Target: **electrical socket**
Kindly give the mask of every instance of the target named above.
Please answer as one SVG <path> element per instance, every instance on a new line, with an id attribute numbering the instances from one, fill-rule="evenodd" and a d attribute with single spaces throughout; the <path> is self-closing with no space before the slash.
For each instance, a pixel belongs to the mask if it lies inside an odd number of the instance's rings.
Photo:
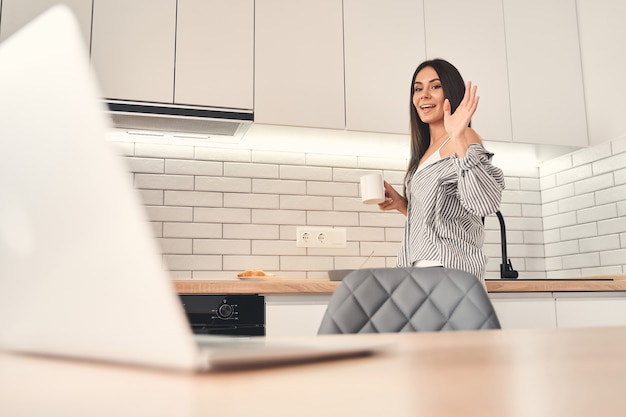
<path id="1" fill-rule="evenodd" d="M 341 228 L 319 227 L 297 227 L 296 234 L 296 243 L 297 247 L 324 248 L 347 248 L 346 237 L 346 229 Z"/>

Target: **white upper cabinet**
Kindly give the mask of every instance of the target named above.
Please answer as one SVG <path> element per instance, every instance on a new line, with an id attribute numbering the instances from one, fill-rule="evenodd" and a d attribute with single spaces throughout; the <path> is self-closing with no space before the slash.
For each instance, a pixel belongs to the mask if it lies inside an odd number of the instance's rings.
<path id="1" fill-rule="evenodd" d="M 176 0 L 94 0 L 92 39 L 92 61 L 100 82 L 103 93 L 106 98 L 165 103 L 173 103 L 174 64 L 176 15 Z"/>
<path id="2" fill-rule="evenodd" d="M 84 37 L 86 48 L 90 42 L 92 8 L 92 0 L 66 0 L 62 1 L 56 0 L 0 0 L 0 41 L 8 37 L 27 23 L 46 10 L 56 4 L 61 3 L 66 5 L 72 10 L 76 17 Z"/>
<path id="3" fill-rule="evenodd" d="M 588 140 L 579 42 L 575 0 L 503 0 L 512 115 L 513 137 L 516 142 L 554 144 L 576 146 L 588 146 Z"/>
<path id="4" fill-rule="evenodd" d="M 423 16 L 423 4 L 421 0 L 391 0 L 383 2 L 379 0 L 344 0 L 345 95 L 346 105 L 346 128 L 350 130 L 405 134 L 409 132 L 409 110 L 412 87 L 412 76 L 415 69 L 425 58 Z"/>
<path id="5" fill-rule="evenodd" d="M 427 59 L 440 58 L 447 60 L 458 69 L 466 82 L 470 81 L 478 86 L 479 105 L 472 121 L 472 126 L 483 139 L 493 141 L 512 141 L 512 135 L 507 72 L 507 61 L 501 0 L 478 0 L 470 1 L 448 0 L 424 0 L 426 51 Z"/>
<path id="6" fill-rule="evenodd" d="M 176 42 L 175 103 L 251 110 L 253 106 L 254 24 L 254 0 L 178 0 L 178 17 Z"/>
<path id="7" fill-rule="evenodd" d="M 341 129 L 345 127 L 342 0 L 255 0 L 255 96 L 254 101 L 255 123 Z"/>

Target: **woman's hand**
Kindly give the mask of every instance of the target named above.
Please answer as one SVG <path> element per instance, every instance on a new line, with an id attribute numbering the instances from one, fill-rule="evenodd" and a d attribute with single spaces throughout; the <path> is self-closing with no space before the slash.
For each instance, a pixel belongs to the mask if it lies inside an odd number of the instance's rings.
<path id="1" fill-rule="evenodd" d="M 407 200 L 400 194 L 388 183 L 384 180 L 384 184 L 386 200 L 378 205 L 381 210 L 391 210 L 395 209 L 405 215 L 407 214 Z"/>
<path id="2" fill-rule="evenodd" d="M 476 94 L 477 87 L 472 85 L 471 81 L 466 84 L 466 88 L 464 96 L 461 102 L 453 114 L 451 114 L 451 106 L 448 98 L 444 102 L 444 125 L 447 135 L 457 142 L 456 146 L 466 150 L 469 145 L 466 135 L 466 131 L 473 115 L 477 108 L 479 98 Z"/>

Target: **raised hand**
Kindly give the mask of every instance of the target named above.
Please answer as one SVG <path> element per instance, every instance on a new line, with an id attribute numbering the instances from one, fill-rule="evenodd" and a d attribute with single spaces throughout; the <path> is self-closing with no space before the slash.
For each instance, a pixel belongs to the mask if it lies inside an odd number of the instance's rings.
<path id="1" fill-rule="evenodd" d="M 476 95 L 477 87 L 469 81 L 466 85 L 465 93 L 461 102 L 453 114 L 451 114 L 451 106 L 449 100 L 445 98 L 444 105 L 444 127 L 448 135 L 454 139 L 466 141 L 465 132 L 471 119 L 477 108 L 479 100 L 479 96 Z"/>

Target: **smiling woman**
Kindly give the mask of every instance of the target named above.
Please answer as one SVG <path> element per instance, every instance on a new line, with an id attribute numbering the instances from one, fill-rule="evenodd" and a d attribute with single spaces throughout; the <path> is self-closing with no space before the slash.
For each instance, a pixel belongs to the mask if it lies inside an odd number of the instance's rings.
<path id="1" fill-rule="evenodd" d="M 482 251 L 484 228 L 482 218 L 499 210 L 504 181 L 502 170 L 490 164 L 493 154 L 486 151 L 479 136 L 471 127 L 471 119 L 478 106 L 477 88 L 470 82 L 465 84 L 458 70 L 447 61 L 436 59 L 421 63 L 414 73 L 411 84 L 411 155 L 404 185 L 404 195 L 399 194 L 390 184 L 385 183 L 386 201 L 378 205 L 383 210 L 397 210 L 407 216 L 402 244 L 398 256 L 397 265 L 401 267 L 414 266 L 418 267 L 441 266 L 467 271 L 482 281 L 487 260 Z"/>

